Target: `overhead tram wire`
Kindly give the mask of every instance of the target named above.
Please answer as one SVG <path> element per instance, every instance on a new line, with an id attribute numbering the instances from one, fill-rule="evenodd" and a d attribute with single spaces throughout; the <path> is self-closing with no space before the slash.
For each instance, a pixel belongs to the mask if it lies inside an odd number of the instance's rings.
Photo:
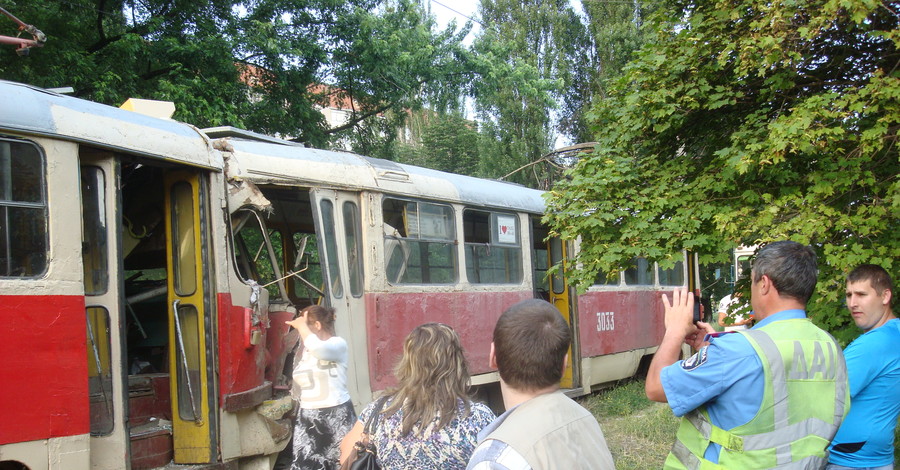
<path id="1" fill-rule="evenodd" d="M 473 22 L 478 24 L 482 27 L 486 27 L 481 21 L 477 20 L 446 5 L 436 0 L 430 0 L 431 2 L 441 6 Z"/>

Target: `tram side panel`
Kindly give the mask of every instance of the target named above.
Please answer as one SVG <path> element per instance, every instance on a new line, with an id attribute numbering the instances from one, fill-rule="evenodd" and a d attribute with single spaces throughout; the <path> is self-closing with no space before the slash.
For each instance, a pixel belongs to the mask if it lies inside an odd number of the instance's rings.
<path id="1" fill-rule="evenodd" d="M 579 337 L 583 367 L 583 379 L 586 390 L 593 386 L 633 376 L 636 372 L 643 357 L 654 352 L 662 340 L 664 332 L 664 324 L 660 316 L 662 310 L 661 291 L 655 290 L 619 290 L 588 292 L 578 297 L 579 323 Z"/>
<path id="2" fill-rule="evenodd" d="M 88 352 L 86 346 L 86 317 L 82 283 L 79 197 L 72 197 L 72 188 L 79 188 L 77 145 L 45 139 L 29 141 L 0 138 L 0 161 L 4 192 L 0 206 L 3 243 L 0 255 L 0 313 L 4 326 L 0 331 L 0 352 L 3 358 L 0 370 L 0 461 L 14 460 L 36 468 L 46 467 L 52 448 L 59 449 L 55 454 L 63 468 L 87 468 L 89 464 Z"/>
<path id="3" fill-rule="evenodd" d="M 489 366 L 489 356 L 493 327 L 502 312 L 518 301 L 533 297 L 531 290 L 514 291 L 390 293 L 371 293 L 366 296 L 366 320 L 369 345 L 369 362 L 372 390 L 380 390 L 396 384 L 393 372 L 396 362 L 402 355 L 404 339 L 408 333 L 417 326 L 429 322 L 440 322 L 449 325 L 459 334 L 469 365 L 470 375 L 476 375 L 494 371 Z"/>

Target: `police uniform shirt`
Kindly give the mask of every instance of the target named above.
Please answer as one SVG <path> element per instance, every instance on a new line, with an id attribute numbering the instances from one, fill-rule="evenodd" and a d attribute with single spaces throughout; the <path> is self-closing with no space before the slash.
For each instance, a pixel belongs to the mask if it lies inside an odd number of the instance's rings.
<path id="1" fill-rule="evenodd" d="M 700 349 L 694 356 L 666 367 L 662 370 L 661 381 L 669 405 L 675 415 L 679 417 L 705 404 L 713 424 L 727 431 L 749 422 L 757 413 L 762 401 L 765 382 L 764 372 L 761 360 L 748 340 L 740 333 L 732 332 L 717 335 L 710 338 L 710 344 Z M 755 324 L 754 330 L 780 320 L 807 318 L 804 310 L 785 310 L 769 316 Z M 706 450 L 704 458 L 717 464 L 721 446 L 712 442 Z"/>

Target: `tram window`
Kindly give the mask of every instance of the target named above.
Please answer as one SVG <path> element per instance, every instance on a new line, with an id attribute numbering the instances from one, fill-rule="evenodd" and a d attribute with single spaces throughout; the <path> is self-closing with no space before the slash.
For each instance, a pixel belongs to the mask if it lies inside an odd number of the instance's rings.
<path id="1" fill-rule="evenodd" d="M 466 265 L 468 280 L 472 283 L 518 283 L 523 280 L 522 258 L 517 217 L 512 214 L 498 213 L 473 210 L 465 210 L 463 215 Z"/>
<path id="2" fill-rule="evenodd" d="M 736 280 L 742 279 L 746 277 L 750 277 L 751 269 L 751 255 L 742 255 L 737 258 L 737 262 L 735 266 L 736 271 L 735 276 Z"/>
<path id="3" fill-rule="evenodd" d="M 280 293 L 276 282 L 275 269 L 266 244 L 266 238 L 263 233 L 264 228 L 256 213 L 249 210 L 238 210 L 232 217 L 232 222 L 235 228 L 234 238 L 235 244 L 235 254 L 238 271 L 243 279 L 247 281 L 252 280 L 266 287 L 271 299 L 280 298 Z M 275 251 L 280 252 L 282 247 L 280 232 L 268 231 L 269 239 Z"/>
<path id="4" fill-rule="evenodd" d="M 531 216 L 532 237 L 532 253 L 533 275 L 536 293 L 546 300 L 549 299 L 549 282 L 547 278 L 547 273 L 550 265 L 549 258 L 549 253 L 546 240 L 549 234 L 548 228 L 540 223 L 540 217 L 536 216 Z"/>
<path id="5" fill-rule="evenodd" d="M 325 243 L 325 254 L 327 265 L 328 274 L 331 284 L 332 295 L 336 298 L 341 298 L 343 295 L 343 287 L 341 282 L 337 252 L 337 243 L 335 231 L 334 207 L 332 201 L 325 199 L 321 200 L 321 207 L 323 227 L 323 236 Z"/>
<path id="6" fill-rule="evenodd" d="M 180 305 L 177 309 L 175 321 L 177 337 L 175 366 L 177 370 L 176 378 L 179 392 L 177 398 L 179 415 L 183 420 L 199 422 L 202 418 L 202 386 L 201 379 L 202 375 L 200 341 L 198 334 L 200 321 L 196 307 L 189 305 Z"/>
<path id="7" fill-rule="evenodd" d="M 653 285 L 653 279 L 652 264 L 646 259 L 642 257 L 633 259 L 633 265 L 626 269 L 624 275 L 626 285 Z"/>
<path id="8" fill-rule="evenodd" d="M 82 249 L 85 295 L 102 295 L 107 291 L 109 275 L 108 270 L 108 253 L 106 219 L 105 175 L 100 167 L 86 166 L 81 168 L 81 184 L 83 219 Z"/>
<path id="9" fill-rule="evenodd" d="M 606 272 L 601 270 L 597 273 L 595 278 L 594 285 L 607 285 L 614 286 L 619 284 L 619 274 L 614 274 L 610 275 Z"/>
<path id="10" fill-rule="evenodd" d="M 47 208 L 45 196 L 44 162 L 43 156 L 38 147 L 30 143 L 0 139 L 0 277 L 37 277 L 44 273 L 47 265 Z"/>
<path id="11" fill-rule="evenodd" d="M 677 261 L 674 267 L 669 269 L 665 269 L 659 268 L 658 270 L 659 284 L 663 286 L 680 286 L 684 285 L 684 265 L 683 261 Z"/>
<path id="12" fill-rule="evenodd" d="M 360 235 L 361 229 L 359 211 L 357 207 L 354 203 L 348 201 L 343 203 L 343 213 L 346 249 L 348 258 L 347 261 L 351 296 L 358 297 L 362 296 L 363 292 L 363 273 L 362 256 L 360 250 Z"/>
<path id="13" fill-rule="evenodd" d="M 453 210 L 450 206 L 446 205 L 386 198 L 383 203 L 385 243 L 386 273 L 389 282 L 401 284 L 448 284 L 456 282 L 457 262 L 455 246 L 455 232 Z"/>
<path id="14" fill-rule="evenodd" d="M 171 189 L 171 198 L 172 224 L 174 235 L 172 242 L 174 261 L 174 282 L 175 290 L 178 295 L 185 296 L 193 294 L 196 290 L 197 285 L 196 272 L 196 253 L 195 238 L 193 189 L 188 182 L 180 182 L 173 185 Z"/>
<path id="15" fill-rule="evenodd" d="M 292 255 L 294 270 L 298 275 L 287 277 L 292 300 L 305 302 L 310 305 L 319 303 L 319 299 L 322 295 L 321 290 L 324 286 L 322 268 L 320 262 L 320 252 L 317 245 L 317 239 L 314 233 L 296 232 L 292 236 L 294 246 Z"/>
<path id="16" fill-rule="evenodd" d="M 550 263 L 554 265 L 560 264 L 563 260 L 564 254 L 564 246 L 559 237 L 552 237 L 549 243 Z M 554 294 L 564 294 L 566 287 L 564 276 L 562 271 L 558 269 L 551 276 L 551 286 Z"/>
<path id="17" fill-rule="evenodd" d="M 112 432 L 114 425 L 112 380 L 110 360 L 110 323 L 108 311 L 102 307 L 88 307 L 86 311 L 87 317 L 88 360 L 89 380 L 90 431 L 93 436 L 107 435 Z"/>

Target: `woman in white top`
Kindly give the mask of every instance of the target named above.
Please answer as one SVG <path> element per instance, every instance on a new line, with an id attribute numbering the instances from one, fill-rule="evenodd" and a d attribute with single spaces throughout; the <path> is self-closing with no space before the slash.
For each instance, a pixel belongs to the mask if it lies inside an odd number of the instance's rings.
<path id="1" fill-rule="evenodd" d="M 339 448 L 342 439 L 357 420 L 347 389 L 348 347 L 345 340 L 335 335 L 334 324 L 335 318 L 333 309 L 317 305 L 313 305 L 302 310 L 297 318 L 286 323 L 298 330 L 302 343 L 302 353 L 294 363 L 291 394 L 299 403 L 299 410 L 294 428 L 292 470 L 332 470 L 338 468 Z"/>
<path id="2" fill-rule="evenodd" d="M 724 331 L 736 331 L 748 329 L 752 325 L 753 317 L 745 313 L 737 313 L 743 308 L 740 304 L 740 294 L 735 292 L 734 296 L 730 295 L 723 297 L 719 303 L 718 310 L 718 324 L 724 328 Z M 732 318 L 732 323 L 726 323 L 726 318 Z"/>

